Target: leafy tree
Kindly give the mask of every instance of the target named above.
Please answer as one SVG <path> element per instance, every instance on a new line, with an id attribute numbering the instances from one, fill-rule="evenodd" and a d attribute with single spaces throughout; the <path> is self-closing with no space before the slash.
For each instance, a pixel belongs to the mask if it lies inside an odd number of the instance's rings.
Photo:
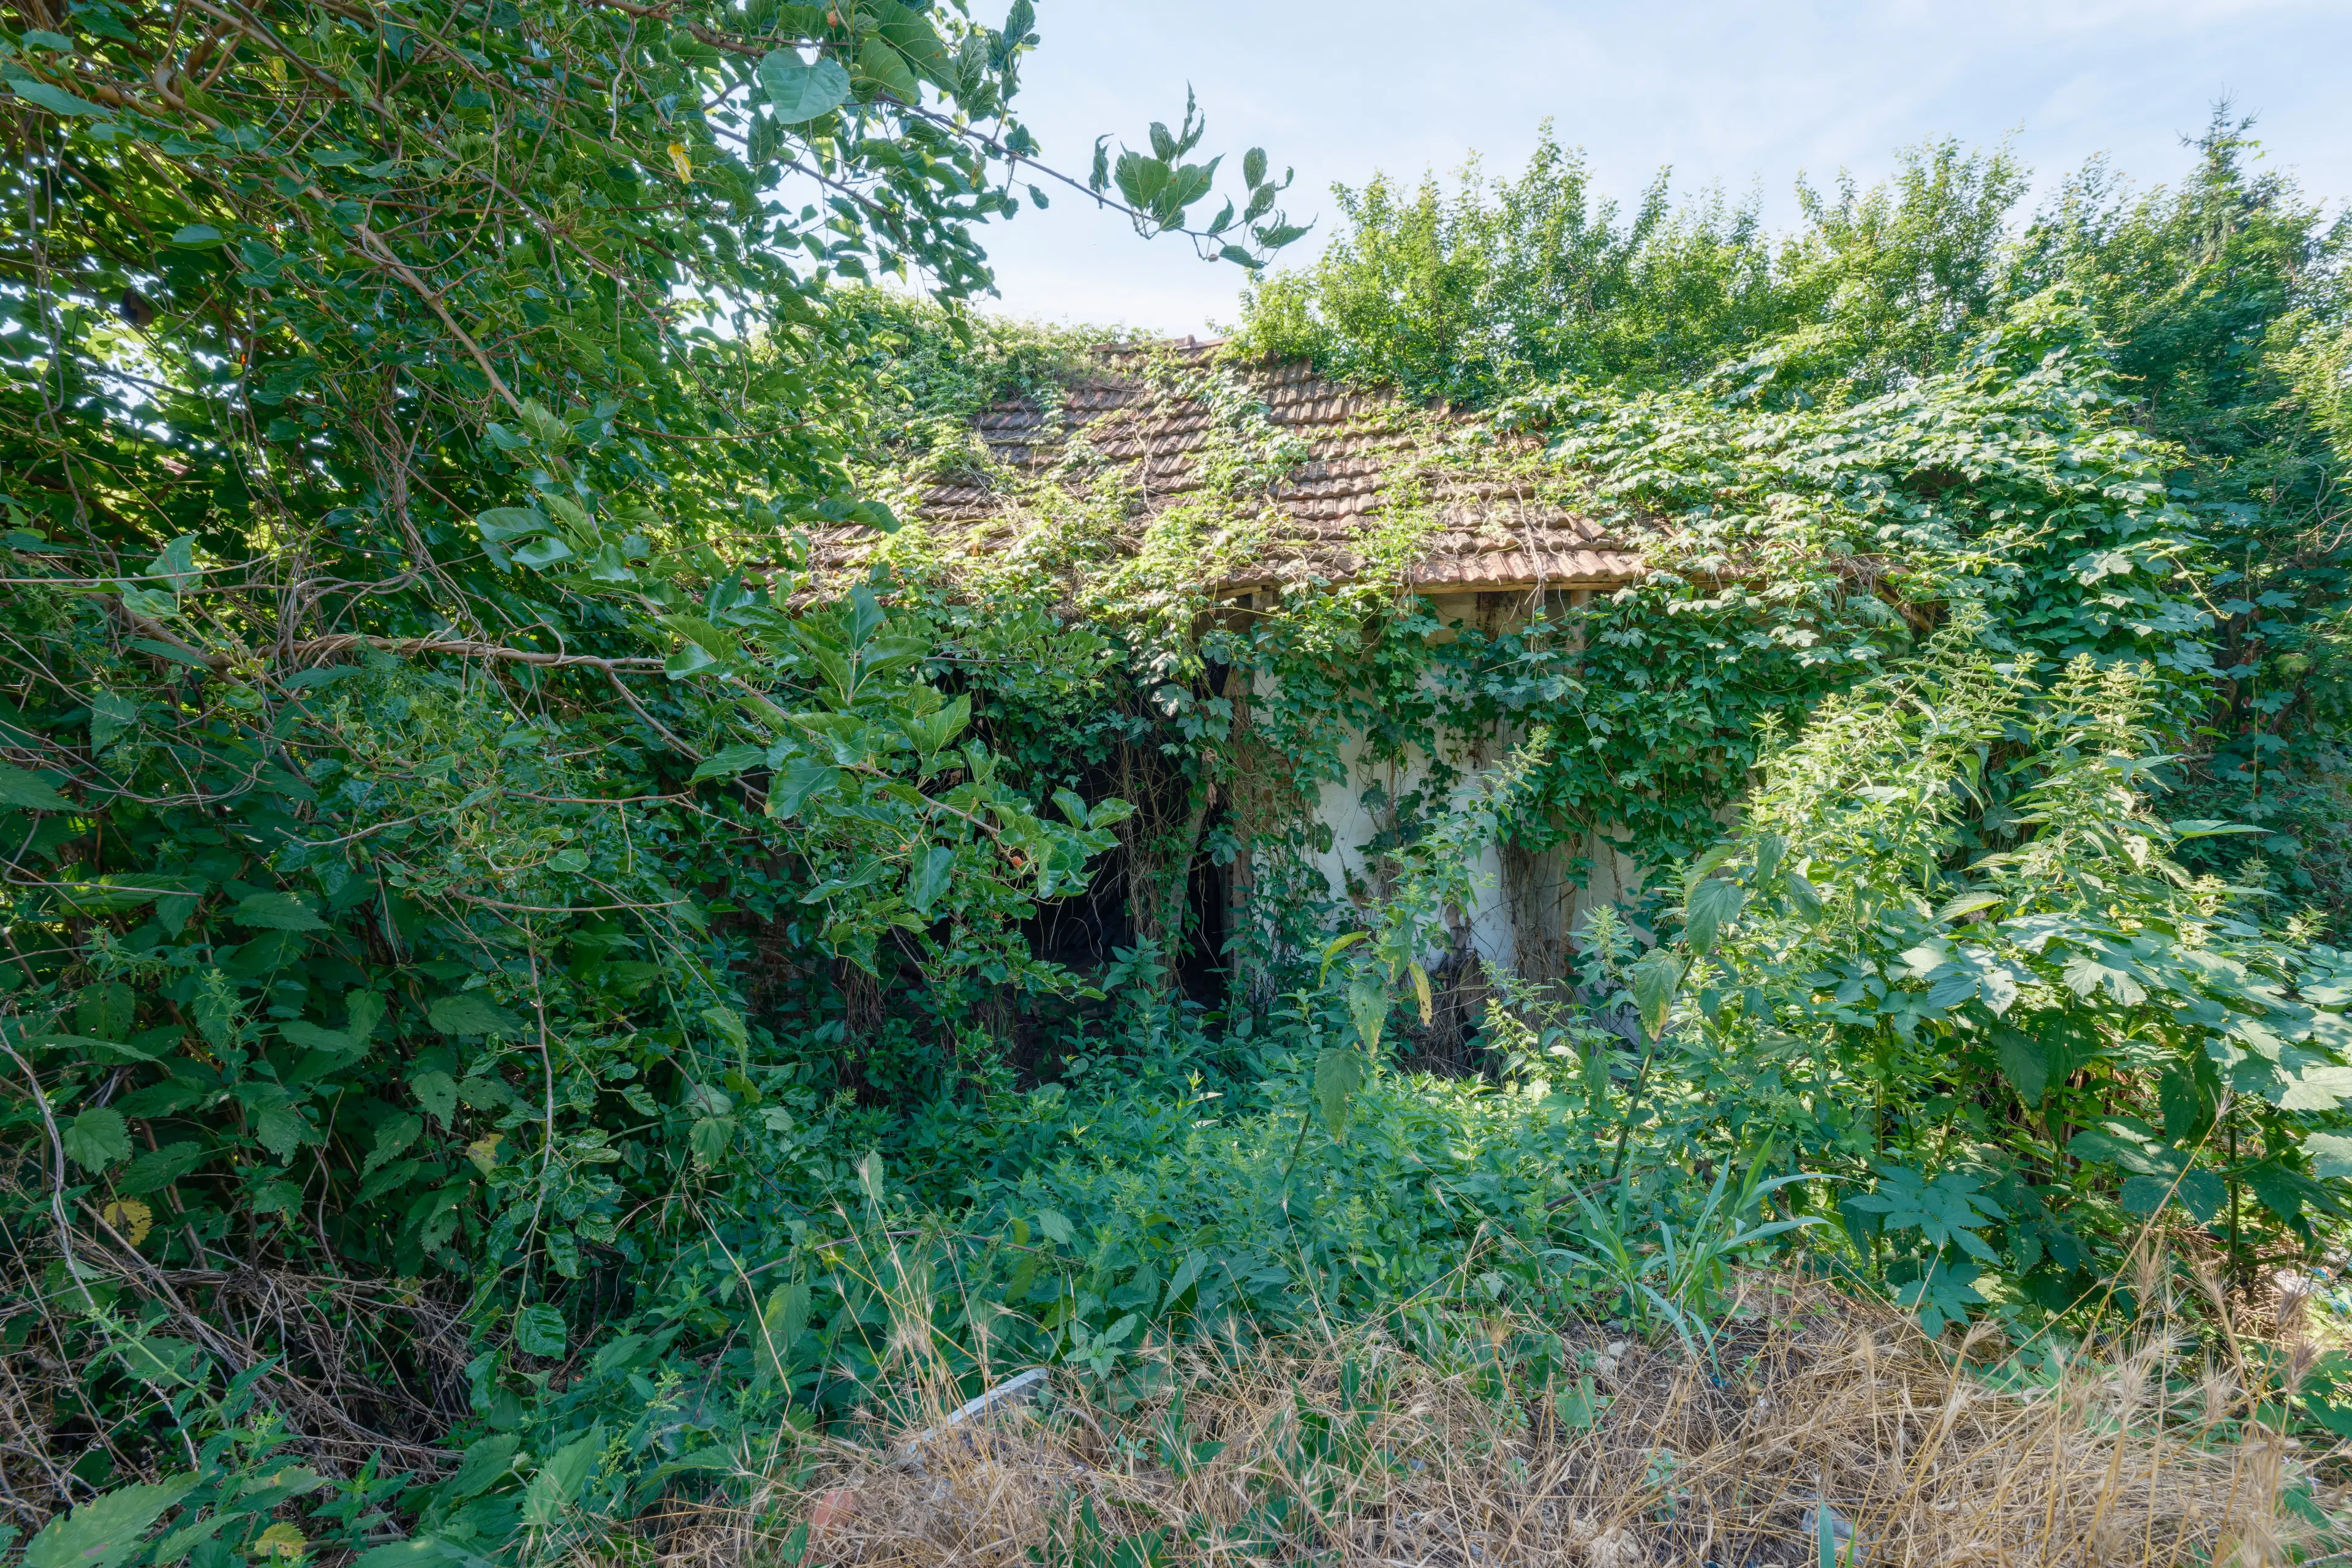
<path id="1" fill-rule="evenodd" d="M 721 1177 L 847 1162 L 810 1121 L 824 1102 L 746 1005 L 752 934 L 817 1012 L 889 949 L 941 986 L 1067 987 L 1020 937 L 1036 906 L 1082 886 L 1122 811 L 1008 772 L 916 629 L 865 592 L 817 606 L 797 599 L 803 528 L 896 521 L 855 489 L 852 458 L 875 438 L 858 346 L 874 318 L 842 285 L 896 275 L 954 302 L 989 287 L 974 230 L 1055 177 L 1010 110 L 1034 16 L 1023 0 L 994 27 L 950 7 L 468 1 L 357 7 L 315 0 L 221 6 L 27 0 L 0 36 L 9 199 L 0 227 L 0 474 L 6 475 L 0 831 L 5 848 L 9 1290 L 57 1373 L 41 1394 L 107 1437 L 82 1485 L 190 1462 L 232 1542 L 267 1523 L 240 1473 L 288 1439 L 345 1473 L 343 1540 L 362 1542 L 410 1479 L 372 1492 L 371 1444 L 428 1477 L 455 1426 L 487 1419 L 508 1448 L 403 1507 L 481 1550 L 556 1525 L 593 1477 L 654 1471 L 655 1429 L 545 1451 L 527 1497 L 507 1483 L 517 1424 L 548 1420 L 547 1379 L 608 1313 L 657 1311 L 688 1366 L 735 1334 L 692 1267 L 670 1268 L 761 1201 Z M 1289 235 L 1253 153 L 1247 214 L 1186 226 L 1211 184 L 1192 173 L 1135 216 L 1255 265 Z M 230 1278 L 410 1282 L 338 1294 L 324 1340 L 241 1315 Z M 281 1412 L 279 1436 L 249 1451 L 231 1438 L 261 1402 Z M 1135 179 L 1180 173 L 1175 152 L 1134 159 Z M 41 1548 L 76 1553 L 96 1514 Z"/>
<path id="2" fill-rule="evenodd" d="M 2137 194 L 2098 163 L 2084 169 L 2022 237 L 2017 264 L 2021 287 L 2067 286 L 2089 304 L 2135 396 L 2135 420 L 2179 447 L 2182 497 L 2203 514 L 2220 559 L 2211 580 L 2222 628 L 2212 753 L 2195 769 L 2203 808 L 2272 826 L 2259 844 L 2297 893 L 2342 910 L 2346 899 L 2344 752 L 2347 542 L 2341 491 L 2351 449 L 2342 419 L 2347 320 L 2343 262 L 2348 234 L 2342 218 L 2331 226 L 2284 174 L 2256 172 L 2262 150 L 2224 102 L 2195 147 L 2199 161 L 2179 185 Z"/>
<path id="3" fill-rule="evenodd" d="M 1385 177 L 1332 193 L 1349 226 L 1307 269 L 1268 277 L 1245 299 L 1244 346 L 1281 355 L 1303 355 L 1339 374 L 1397 386 L 1409 395 L 1476 404 L 1536 383 L 1581 377 L 1632 387 L 1657 387 L 1698 377 L 1727 360 L 1762 350 L 1806 364 L 1808 381 L 1866 395 L 1952 363 L 1957 350 L 1984 326 L 2001 296 L 2005 216 L 2024 190 L 2024 174 L 2006 153 L 1964 154 L 1949 141 L 1907 150 L 1895 181 L 1865 193 L 1843 178 L 1832 198 L 1800 184 L 1805 227 L 1779 244 L 1763 229 L 1753 201 L 1731 205 L 1718 190 L 1676 207 L 1663 173 L 1630 216 L 1594 194 L 1580 153 L 1559 147 L 1547 130 L 1527 168 L 1514 180 L 1488 181 L 1474 161 L 1451 196 L 1429 177 L 1409 195 Z"/>
<path id="4" fill-rule="evenodd" d="M 2011 222 L 2027 175 L 2005 149 L 1967 154 L 1950 141 L 1907 150 L 1894 179 L 1867 192 L 1843 179 L 1831 195 L 1801 184 L 1801 226 L 1778 241 L 1715 195 L 1673 208 L 1661 180 L 1629 221 L 1592 192 L 1580 159 L 1547 140 L 1517 181 L 1485 182 L 1473 167 L 1452 196 L 1427 181 L 1410 200 L 1385 178 L 1338 195 L 1349 226 L 1313 267 L 1265 279 L 1246 304 L 1244 348 L 1307 356 L 1335 373 L 1423 396 L 1485 404 L 1527 395 L 1587 400 L 1596 409 L 1685 387 L 1705 404 L 1796 412 L 1898 395 L 1968 369 L 1986 333 L 2024 322 L 2017 347 L 2052 347 L 2037 320 L 2074 311 L 2075 346 L 2105 357 L 2126 398 L 2110 414 L 2165 446 L 2168 481 L 2218 552 L 2208 578 L 2222 630 L 2205 744 L 2179 747 L 2184 782 L 2202 813 L 2263 822 L 2273 833 L 2194 847 L 2191 860 L 2219 868 L 2255 855 L 2297 895 L 2345 909 L 2346 549 L 2344 516 L 2345 236 L 2282 174 L 2258 171 L 2259 145 L 2223 103 L 2194 147 L 2197 163 L 2179 186 L 2137 194 L 2095 160 L 2024 225 Z M 1715 447 L 1661 430 L 1662 469 L 1672 473 Z M 1920 493 L 1945 476 L 1925 468 L 1887 481 Z M 1675 506 L 1669 485 L 1650 484 L 1643 497 Z"/>

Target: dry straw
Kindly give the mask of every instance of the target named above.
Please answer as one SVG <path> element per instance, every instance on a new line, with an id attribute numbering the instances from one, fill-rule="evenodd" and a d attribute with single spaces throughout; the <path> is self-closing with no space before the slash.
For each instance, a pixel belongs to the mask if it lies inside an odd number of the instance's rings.
<path id="1" fill-rule="evenodd" d="M 2206 1356 L 2160 1305 L 2095 1356 L 2037 1349 L 2035 1379 L 1993 1375 L 2002 1352 L 1982 1331 L 1964 1344 L 1930 1342 L 1903 1316 L 1783 1279 L 1750 1279 L 1712 1359 L 1615 1340 L 1595 1324 L 1566 1330 L 1567 1369 L 1538 1387 L 1477 1368 L 1444 1373 L 1377 1330 L 1321 1342 L 1166 1350 L 1148 1397 L 1117 1400 L 1064 1375 L 1043 1404 L 908 1444 L 961 1400 L 951 1385 L 907 1364 L 908 1406 L 877 1419 L 866 1442 L 826 1440 L 803 1452 L 792 1483 L 755 1482 L 748 1506 L 687 1509 L 648 1524 L 666 1561 L 722 1567 L 785 1562 L 976 1568 L 1026 1563 L 1248 1563 L 1706 1565 L 1743 1568 L 1820 1563 L 1825 1498 L 1830 1546 L 1839 1564 L 2061 1565 L 2282 1563 L 2313 1543 L 2279 1507 L 2297 1458 L 2283 1434 L 2262 1423 L 2242 1364 Z M 1488 1346 L 1522 1345 L 1537 1324 L 1493 1320 L 1478 1325 Z M 1580 1366 L 1595 1395 L 1589 1426 L 1574 1391 Z"/>

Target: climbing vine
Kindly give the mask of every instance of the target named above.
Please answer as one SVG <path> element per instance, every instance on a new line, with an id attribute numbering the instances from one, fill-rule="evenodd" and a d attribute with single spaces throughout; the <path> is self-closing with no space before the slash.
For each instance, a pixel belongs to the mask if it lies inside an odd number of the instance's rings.
<path id="1" fill-rule="evenodd" d="M 1845 407 L 1780 411 L 1717 385 L 1624 396 L 1576 382 L 1530 392 L 1473 418 L 1390 404 L 1370 417 L 1390 442 L 1378 505 L 1351 541 L 1344 570 L 1285 533 L 1276 489 L 1305 451 L 1268 420 L 1253 361 L 1121 351 L 1140 388 L 1116 431 L 1182 430 L 1186 488 L 1166 501 L 1147 493 L 1155 452 L 1107 460 L 1093 426 L 1030 437 L 1056 454 L 1045 468 L 984 458 L 985 522 L 911 523 L 859 563 L 952 624 L 962 603 L 1071 627 L 1074 690 L 1115 691 L 1125 728 L 1106 744 L 1131 798 L 1166 796 L 1150 844 L 1130 843 L 1162 879 L 1197 855 L 1245 858 L 1244 877 L 1284 896 L 1236 938 L 1259 967 L 1299 957 L 1311 930 L 1343 920 L 1351 893 L 1311 870 L 1331 847 L 1317 812 L 1327 786 L 1361 795 L 1378 826 L 1371 859 L 1411 840 L 1461 781 L 1542 724 L 1558 739 L 1514 796 L 1506 838 L 1517 852 L 1556 855 L 1571 881 L 1610 852 L 1651 868 L 1689 858 L 1715 839 L 1773 735 L 1791 732 L 1824 697 L 1895 668 L 1920 637 L 1968 605 L 1990 611 L 2000 646 L 2054 665 L 2081 657 L 2148 663 L 2159 707 L 2186 723 L 2210 677 L 2202 534 L 2162 479 L 2169 451 L 2129 425 L 2112 368 L 2080 314 L 2053 298 L 2017 310 L 1962 368 Z M 1483 484 L 1581 512 L 1641 548 L 1640 575 L 1582 604 L 1529 592 L 1501 620 L 1449 618 L 1412 585 L 1412 568 L 1441 524 L 1440 495 Z M 1163 884 L 1138 929 L 1171 941 Z M 1014 706 L 982 699 L 986 722 L 1021 726 Z M 1225 583 L 1274 582 L 1242 609 Z M 976 684 L 989 687 L 985 636 L 971 644 Z M 1223 838 L 1207 837 L 1213 795 L 1226 805 Z"/>

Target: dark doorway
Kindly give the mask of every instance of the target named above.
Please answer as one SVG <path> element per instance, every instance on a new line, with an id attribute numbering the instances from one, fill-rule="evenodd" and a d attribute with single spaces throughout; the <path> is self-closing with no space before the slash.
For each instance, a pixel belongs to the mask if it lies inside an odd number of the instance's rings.
<path id="1" fill-rule="evenodd" d="M 1187 872 L 1185 932 L 1176 964 L 1177 981 L 1183 996 L 1211 1010 L 1222 1009 L 1227 1002 L 1230 965 L 1225 951 L 1229 930 L 1230 866 L 1218 866 L 1207 852 L 1197 849 Z M 1225 814 L 1221 806 L 1211 813 L 1204 823 L 1203 844 L 1222 839 Z"/>

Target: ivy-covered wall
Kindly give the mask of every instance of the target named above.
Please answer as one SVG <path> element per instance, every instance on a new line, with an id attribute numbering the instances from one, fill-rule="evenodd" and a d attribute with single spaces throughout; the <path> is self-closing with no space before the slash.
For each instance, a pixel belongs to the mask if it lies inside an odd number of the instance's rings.
<path id="1" fill-rule="evenodd" d="M 2179 716 L 2193 711 L 2210 672 L 2197 523 L 2162 482 L 2163 449 L 2119 420 L 2111 370 L 2081 316 L 2054 296 L 2016 311 L 1963 368 L 1846 407 L 1782 410 L 1709 386 L 1623 396 L 1564 384 L 1468 414 L 1363 398 L 1350 416 L 1380 475 L 1373 502 L 1328 527 L 1297 503 L 1335 469 L 1276 414 L 1284 369 L 1230 352 L 1117 350 L 1123 391 L 1107 414 L 1102 363 L 1081 353 L 1028 386 L 1020 420 L 982 415 L 970 435 L 880 475 L 906 524 L 877 546 L 817 545 L 832 585 L 864 577 L 929 619 L 994 744 L 1086 795 L 1115 793 L 1138 807 L 1120 832 L 1115 914 L 1094 923 L 1098 962 L 1138 940 L 1239 982 L 1204 994 L 1263 1002 L 1286 970 L 1379 900 L 1402 855 L 1515 752 L 1528 755 L 1496 836 L 1461 867 L 1442 977 L 1472 983 L 1498 964 L 1541 981 L 1565 973 L 1573 931 L 1592 900 L 1635 900 L 1644 868 L 1696 857 L 1732 821 L 1758 760 L 1829 694 L 1890 668 L 1962 605 L 1983 605 L 2011 656 L 2053 670 L 2077 656 L 2148 662 Z M 1626 579 L 1489 586 L 1458 581 L 1498 496 L 1542 529 L 1567 576 L 1576 539 L 1625 552 Z"/>

